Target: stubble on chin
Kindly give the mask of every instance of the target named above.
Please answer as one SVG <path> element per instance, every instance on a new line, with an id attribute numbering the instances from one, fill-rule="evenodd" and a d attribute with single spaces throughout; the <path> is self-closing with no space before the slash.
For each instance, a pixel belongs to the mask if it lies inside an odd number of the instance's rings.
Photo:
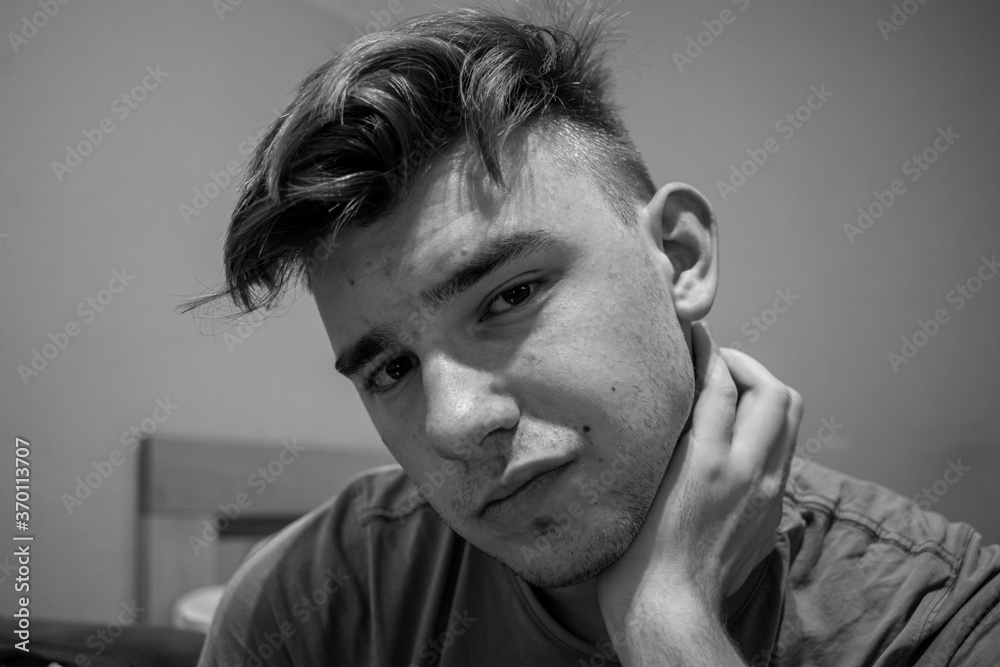
<path id="1" fill-rule="evenodd" d="M 552 520 L 536 520 L 538 537 L 547 539 L 551 547 L 541 554 L 536 548 L 539 544 L 520 545 L 506 554 L 489 554 L 520 578 L 536 588 L 551 590 L 577 585 L 595 577 L 612 564 L 625 552 L 641 528 L 641 519 L 648 508 L 637 507 L 631 503 L 628 507 L 623 508 L 606 518 L 602 525 L 584 527 L 584 533 L 552 535 L 558 528 L 545 528 Z M 529 559 L 522 556 L 535 554 Z"/>

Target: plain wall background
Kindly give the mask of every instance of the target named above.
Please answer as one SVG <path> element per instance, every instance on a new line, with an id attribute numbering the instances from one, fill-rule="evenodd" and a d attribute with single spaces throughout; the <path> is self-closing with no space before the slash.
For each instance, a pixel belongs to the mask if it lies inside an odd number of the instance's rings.
<path id="1" fill-rule="evenodd" d="M 425 0 L 324 2 L 244 0 L 219 16 L 219 0 L 70 2 L 15 51 L 10 36 L 41 8 L 37 2 L 17 0 L 0 5 L 0 94 L 3 123 L 0 127 L 0 453 L 4 480 L 0 487 L 0 614 L 13 612 L 13 449 L 16 435 L 32 442 L 32 611 L 35 616 L 110 621 L 133 596 L 135 456 L 119 442 L 124 432 L 152 416 L 159 398 L 179 406 L 157 429 L 177 434 L 274 441 L 293 438 L 323 446 L 383 447 L 350 385 L 333 372 L 334 359 L 314 305 L 307 297 L 233 345 L 231 326 L 174 315 L 178 297 L 194 295 L 222 279 L 221 244 L 235 192 L 228 187 L 186 224 L 179 210 L 231 160 L 243 160 L 239 144 L 260 131 L 307 71 L 393 6 L 406 17 L 429 9 Z M 738 344 L 806 397 L 800 447 L 830 418 L 840 425 L 836 438 L 814 451 L 814 459 L 912 495 L 942 479 L 949 460 L 971 468 L 933 507 L 950 518 L 970 521 L 992 541 L 1000 540 L 996 515 L 1000 392 L 1000 279 L 990 281 L 959 311 L 945 296 L 1000 250 L 996 79 L 1000 49 L 993 32 L 1000 6 L 983 1 L 904 3 L 917 12 L 885 36 L 877 22 L 892 20 L 893 2 L 634 0 L 620 3 L 629 39 L 614 54 L 625 119 L 658 184 L 686 180 L 711 198 L 720 224 L 721 290 L 709 320 L 720 345 Z M 943 307 L 951 320 L 895 373 L 886 356 Z M 117 448 L 126 461 L 70 514 L 61 498 Z M 907 189 L 852 245 L 843 229 L 897 178 Z M 107 116 L 115 129 L 60 182 L 51 166 Z M 771 136 L 779 147 L 737 192 L 722 197 L 717 184 Z M 910 182 L 902 164 L 931 145 L 940 126 L 961 136 L 917 182 Z M 27 384 L 17 370 L 72 320 L 81 331 Z M 136 277 L 90 323 L 76 308 L 123 269 Z M 157 65 L 169 75 L 123 120 L 111 105 Z M 775 123 L 806 102 L 812 85 L 834 93 L 789 139 Z M 728 8 L 730 22 L 682 69 L 673 58 Z M 764 331 L 750 318 L 766 316 L 779 289 L 799 298 Z"/>

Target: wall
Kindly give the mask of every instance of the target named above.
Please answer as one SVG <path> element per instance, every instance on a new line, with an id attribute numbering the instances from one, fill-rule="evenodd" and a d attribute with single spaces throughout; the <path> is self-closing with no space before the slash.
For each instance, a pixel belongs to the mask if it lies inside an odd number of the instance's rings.
<path id="1" fill-rule="evenodd" d="M 292 438 L 322 446 L 382 447 L 351 387 L 337 376 L 317 312 L 308 297 L 262 325 L 243 329 L 174 314 L 179 299 L 221 280 L 221 242 L 234 196 L 232 187 L 195 203 L 194 188 L 214 194 L 211 175 L 244 158 L 245 142 L 263 127 L 306 71 L 372 20 L 424 11 L 432 2 L 215 0 L 67 2 L 28 39 L 11 39 L 40 9 L 39 3 L 17 0 L 0 5 L 3 128 L 0 132 L 0 333 L 4 362 L 0 376 L 0 436 L 4 475 L 0 507 L 13 507 L 12 473 L 14 436 L 31 440 L 34 615 L 109 621 L 131 597 L 135 455 L 123 438 L 133 426 L 177 434 L 275 441 Z M 891 19 L 894 4 L 723 0 L 664 3 L 644 0 L 620 4 L 631 39 L 615 53 L 620 95 L 630 128 L 658 183 L 683 179 L 703 191 L 715 204 L 720 224 L 722 288 L 710 318 L 720 344 L 739 344 L 806 397 L 800 447 L 833 419 L 837 437 L 809 448 L 813 458 L 913 495 L 933 486 L 957 460 L 970 469 L 934 503 L 935 510 L 973 522 L 992 540 L 1000 539 L 991 472 L 997 469 L 1000 280 L 988 281 L 961 309 L 946 296 L 1000 248 L 996 214 L 997 99 L 992 85 L 1000 53 L 989 30 L 1000 10 L 988 2 L 927 1 L 884 37 L 877 21 Z M 939 127 L 961 135 L 917 181 L 910 181 L 902 165 L 934 142 Z M 893 367 L 887 357 L 941 308 L 949 318 L 907 363 Z M 898 178 L 904 188 L 886 212 L 851 240 L 844 229 Z M 812 85 L 834 93 L 797 128 L 775 124 L 808 100 Z M 78 480 L 111 464 L 111 473 L 84 501 L 66 506 Z M 89 135 L 97 145 L 69 172 L 52 166 Z M 20 372 L 51 340 L 65 344 L 36 376 Z M 750 156 L 767 161 L 731 190 L 718 187 Z M 0 614 L 15 607 L 9 570 L 0 569 Z M 792 305 L 782 314 L 769 313 L 778 289 Z M 4 536 L 16 532 L 9 508 L 0 518 Z M 119 99 L 145 80 L 149 90 L 135 90 L 134 109 Z M 12 546 L 4 539 L 0 565 L 10 567 Z M 185 219 L 180 205 L 204 208 Z"/>
<path id="2" fill-rule="evenodd" d="M 721 291 L 709 319 L 721 344 L 739 345 L 804 395 L 807 410 L 800 432 L 800 448 L 817 435 L 828 437 L 822 420 L 835 424 L 836 436 L 829 443 L 813 442 L 808 450 L 816 460 L 911 495 L 922 494 L 936 512 L 972 523 L 992 541 L 1000 540 L 994 481 L 1000 462 L 1000 380 L 1000 282 L 982 262 L 1000 255 L 1000 226 L 997 219 L 998 94 L 990 84 L 1000 64 L 1000 50 L 990 28 L 1000 16 L 1000 6 L 986 2 L 893 2 L 843 3 L 727 0 L 707 3 L 651 3 L 635 10 L 620 72 L 629 125 L 659 183 L 684 179 L 705 193 L 715 205 L 720 227 Z M 815 110 L 801 109 L 816 88 L 832 94 Z M 925 171 L 912 160 L 929 148 L 933 162 Z M 949 472 L 950 464 L 971 468 L 959 478 Z M 877 216 L 858 223 L 860 206 Z M 951 146 L 937 132 L 954 133 Z M 935 157 L 934 142 L 948 150 Z"/>

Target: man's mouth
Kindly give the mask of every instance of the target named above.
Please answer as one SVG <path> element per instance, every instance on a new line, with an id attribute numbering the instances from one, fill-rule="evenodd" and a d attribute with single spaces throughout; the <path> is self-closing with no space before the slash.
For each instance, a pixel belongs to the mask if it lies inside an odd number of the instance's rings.
<path id="1" fill-rule="evenodd" d="M 560 459 L 543 459 L 519 466 L 506 472 L 501 481 L 485 497 L 480 506 L 479 514 L 487 518 L 503 516 L 516 506 L 523 506 L 536 498 L 570 464 L 572 460 Z"/>

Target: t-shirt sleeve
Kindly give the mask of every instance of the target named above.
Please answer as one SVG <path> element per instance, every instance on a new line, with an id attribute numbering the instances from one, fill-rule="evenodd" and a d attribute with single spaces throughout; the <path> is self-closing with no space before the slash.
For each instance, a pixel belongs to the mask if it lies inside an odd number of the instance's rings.
<path id="1" fill-rule="evenodd" d="M 243 563 L 228 584 L 216 612 L 198 663 L 199 667 L 249 667 L 324 664 L 355 664 L 367 642 L 363 630 L 367 615 L 362 577 L 365 571 L 358 518 L 352 502 L 354 489 L 349 486 L 332 500 L 284 529 Z"/>
<path id="2" fill-rule="evenodd" d="M 917 664 L 922 665 L 936 665 L 952 667 L 996 667 L 1000 656 L 1000 578 L 995 578 L 988 587 L 981 590 L 977 600 L 971 601 L 961 613 L 947 625 L 942 633 L 952 641 L 939 643 L 937 649 L 933 648 L 925 653 Z"/>
<path id="3" fill-rule="evenodd" d="M 945 603 L 945 607 L 955 606 L 953 613 L 949 609 L 941 614 L 951 614 L 915 664 L 936 667 L 996 667 L 1000 658 L 1000 578 L 1000 545 L 981 546 L 981 535 L 971 530 L 969 548 L 963 561 L 961 571 L 951 586 L 962 591 L 952 596 L 957 599 L 951 604 Z"/>
<path id="4" fill-rule="evenodd" d="M 213 616 L 212 624 L 198 663 L 199 667 L 231 667 L 237 665 L 251 666 L 262 664 L 281 666 L 294 664 L 285 648 L 278 616 L 269 612 L 272 608 L 266 591 L 270 567 L 256 557 L 243 564 L 228 584 L 224 594 Z M 255 638 L 262 638 L 267 649 L 255 644 Z"/>
<path id="5" fill-rule="evenodd" d="M 1000 607 L 994 603 L 993 607 L 981 621 L 976 625 L 950 663 L 954 667 L 995 667 L 1000 656 Z M 998 587 L 996 593 L 1000 596 L 1000 587 Z"/>

